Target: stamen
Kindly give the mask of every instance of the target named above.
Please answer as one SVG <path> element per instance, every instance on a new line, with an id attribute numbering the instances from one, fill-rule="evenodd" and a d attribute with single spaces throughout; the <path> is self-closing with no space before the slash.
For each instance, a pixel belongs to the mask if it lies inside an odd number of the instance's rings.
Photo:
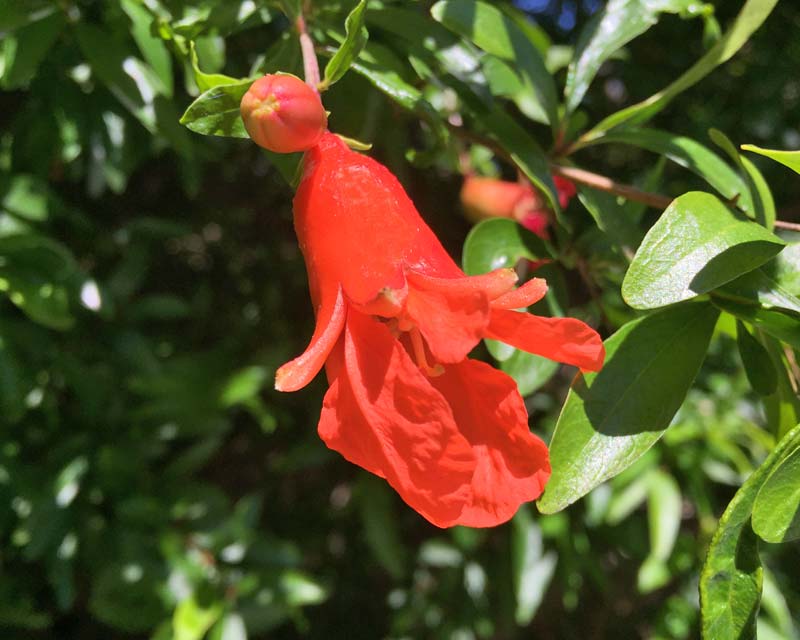
<path id="1" fill-rule="evenodd" d="M 417 327 L 413 327 L 408 331 L 411 342 L 416 362 L 419 368 L 429 377 L 436 377 L 444 374 L 444 368 L 440 363 L 432 366 L 428 363 L 424 345 L 422 337 Z"/>

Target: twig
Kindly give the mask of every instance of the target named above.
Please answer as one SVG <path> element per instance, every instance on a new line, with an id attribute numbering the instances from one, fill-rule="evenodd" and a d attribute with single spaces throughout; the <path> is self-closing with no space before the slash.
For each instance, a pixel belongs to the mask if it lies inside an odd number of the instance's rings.
<path id="1" fill-rule="evenodd" d="M 774 227 L 800 232 L 800 223 L 795 223 L 779 220 L 774 221 Z"/>
<path id="2" fill-rule="evenodd" d="M 580 183 L 598 190 L 622 196 L 630 200 L 636 201 L 658 209 L 666 209 L 673 199 L 657 194 L 643 191 L 633 186 L 616 182 L 608 177 L 593 173 L 582 169 L 555 164 L 551 164 L 550 168 L 553 174 L 564 177 L 574 182 Z"/>
<path id="3" fill-rule="evenodd" d="M 317 92 L 320 82 L 320 75 L 318 63 L 313 43 L 307 31 L 304 17 L 301 15 L 297 17 L 295 26 L 298 32 L 302 55 L 303 59 L 305 82 Z"/>

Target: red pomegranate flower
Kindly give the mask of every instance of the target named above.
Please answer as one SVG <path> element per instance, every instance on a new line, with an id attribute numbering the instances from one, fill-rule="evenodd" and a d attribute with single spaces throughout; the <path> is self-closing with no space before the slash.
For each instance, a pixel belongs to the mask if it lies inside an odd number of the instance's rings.
<path id="1" fill-rule="evenodd" d="M 406 502 L 436 526 L 493 526 L 511 518 L 521 503 L 538 498 L 550 474 L 547 446 L 529 430 L 526 411 L 513 379 L 483 362 L 467 359 L 468 352 L 484 337 L 495 338 L 530 352 L 593 371 L 600 368 L 605 354 L 597 332 L 576 319 L 539 317 L 513 310 L 539 301 L 547 289 L 543 280 L 534 279 L 515 289 L 516 273 L 503 268 L 482 276 L 467 277 L 444 250 L 395 177 L 381 164 L 348 148 L 337 136 L 328 133 L 306 154 L 303 178 L 294 201 L 295 227 L 306 262 L 317 325 L 306 352 L 277 370 L 276 388 L 287 392 L 303 388 L 325 364 L 330 386 L 325 398 L 318 429 L 323 442 L 352 462 L 387 480 Z"/>
<path id="2" fill-rule="evenodd" d="M 524 227 L 543 238 L 548 238 L 547 229 L 552 213 L 543 196 L 528 182 L 513 182 L 487 177 L 468 175 L 464 180 L 460 195 L 461 202 L 467 217 L 475 221 L 495 217 L 502 217 L 515 219 Z M 575 185 L 570 181 L 559 176 L 553 176 L 560 206 L 564 209 L 576 194 Z"/>

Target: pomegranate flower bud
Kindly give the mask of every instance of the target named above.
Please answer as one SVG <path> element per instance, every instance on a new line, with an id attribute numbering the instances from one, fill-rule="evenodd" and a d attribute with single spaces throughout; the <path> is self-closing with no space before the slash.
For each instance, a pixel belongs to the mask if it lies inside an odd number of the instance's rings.
<path id="1" fill-rule="evenodd" d="M 240 112 L 249 136 L 259 145 L 273 152 L 284 153 L 304 151 L 316 145 L 327 128 L 327 116 L 318 94 L 311 87 L 295 76 L 283 74 L 274 75 L 270 74 L 255 81 L 242 99 L 240 106 Z"/>

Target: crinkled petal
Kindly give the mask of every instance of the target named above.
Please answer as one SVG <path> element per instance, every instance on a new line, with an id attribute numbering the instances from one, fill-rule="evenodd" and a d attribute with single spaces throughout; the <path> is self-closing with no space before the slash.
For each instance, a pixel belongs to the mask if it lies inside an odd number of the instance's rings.
<path id="1" fill-rule="evenodd" d="M 374 298 L 365 303 L 359 304 L 351 301 L 351 306 L 359 312 L 365 315 L 372 315 L 390 318 L 400 315 L 404 309 L 408 293 L 408 287 L 405 283 L 402 288 L 394 289 L 386 287 L 380 291 Z"/>
<path id="2" fill-rule="evenodd" d="M 447 366 L 444 374 L 432 379 L 432 383 L 448 401 L 462 433 L 472 446 L 477 459 L 477 465 L 472 479 L 470 499 L 458 520 L 458 524 L 475 527 L 486 527 L 498 525 L 510 519 L 522 503 L 536 499 L 542 492 L 550 473 L 548 451 L 544 442 L 529 430 L 526 409 L 513 379 L 485 363 L 474 360 L 467 360 L 455 365 Z"/>
<path id="3" fill-rule="evenodd" d="M 557 318 L 541 317 L 526 313 L 499 309 L 493 309 L 487 337 L 501 341 L 528 352 L 560 362 L 576 366 L 585 371 L 599 371 L 604 361 L 605 351 L 600 335 L 585 323 L 573 318 Z"/>
<path id="4" fill-rule="evenodd" d="M 494 299 L 512 290 L 519 279 L 513 268 L 499 268 L 487 273 L 473 276 L 451 277 L 437 277 L 414 271 L 408 271 L 407 277 L 411 284 L 419 288 L 434 289 L 444 292 L 462 293 L 479 291 L 485 293 L 490 300 Z"/>
<path id="5" fill-rule="evenodd" d="M 299 390 L 308 384 L 316 375 L 324 365 L 344 326 L 347 309 L 341 287 L 337 287 L 335 293 L 323 293 L 321 304 L 317 312 L 316 326 L 309 345 L 303 354 L 280 367 L 276 373 L 275 386 L 276 390 L 289 392 Z"/>
<path id="6" fill-rule="evenodd" d="M 446 363 L 454 363 L 462 361 L 482 338 L 488 325 L 490 313 L 489 300 L 485 292 L 472 286 L 469 278 L 446 280 L 409 273 L 407 277 L 409 288 L 409 293 L 406 304 L 406 311 L 425 339 L 428 347 L 436 361 Z"/>
<path id="7" fill-rule="evenodd" d="M 350 310 L 344 336 L 344 363 L 325 397 L 319 425 L 319 434 L 326 444 L 350 461 L 387 480 L 407 503 L 434 524 L 441 527 L 450 526 L 456 522 L 469 495 L 469 488 L 475 466 L 475 456 L 471 446 L 457 428 L 450 407 L 440 392 L 432 387 L 385 325 L 374 319 Z"/>
<path id="8" fill-rule="evenodd" d="M 543 298 L 548 289 L 546 281 L 540 278 L 533 278 L 518 288 L 492 300 L 491 304 L 492 308 L 505 309 L 515 309 L 527 307 L 537 302 Z"/>

